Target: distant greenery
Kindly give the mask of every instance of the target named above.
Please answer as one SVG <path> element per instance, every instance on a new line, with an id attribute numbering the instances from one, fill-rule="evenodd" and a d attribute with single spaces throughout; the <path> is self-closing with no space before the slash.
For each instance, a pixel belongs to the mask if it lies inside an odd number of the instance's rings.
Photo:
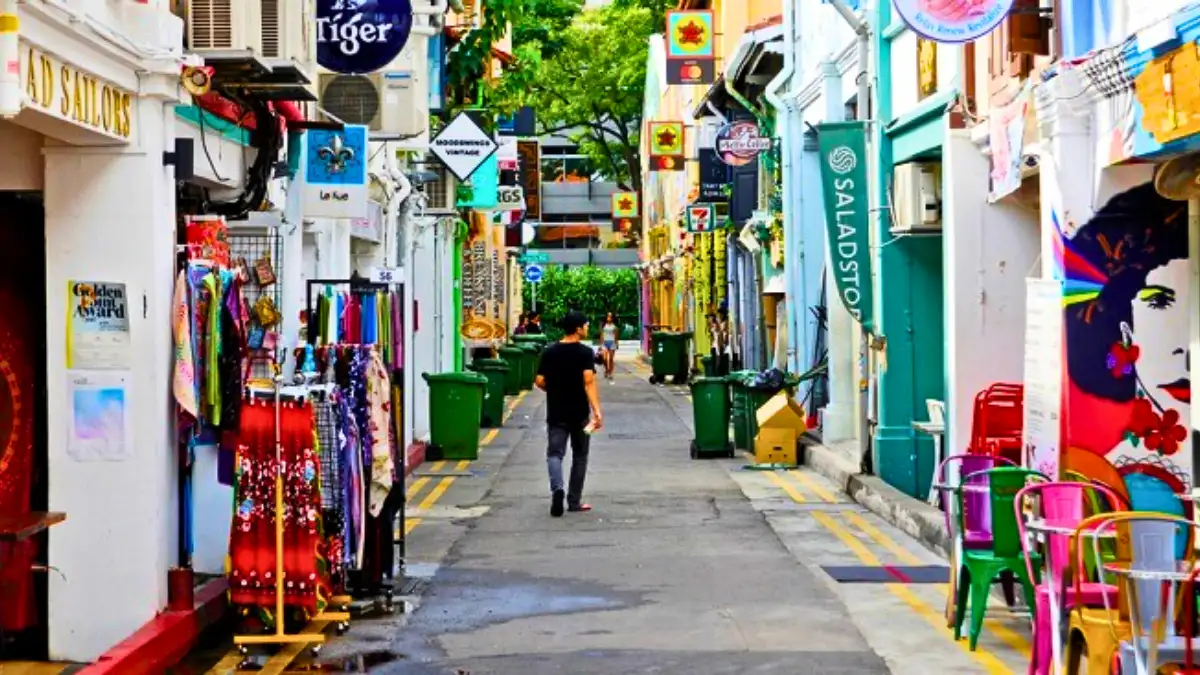
<path id="1" fill-rule="evenodd" d="M 557 339 L 563 334 L 558 325 L 569 310 L 579 310 L 591 319 L 591 335 L 597 338 L 605 315 L 613 311 L 622 327 L 622 339 L 638 339 L 641 330 L 638 324 L 641 285 L 637 273 L 631 269 L 611 269 L 587 266 L 566 268 L 547 266 L 545 274 L 537 289 L 537 309 L 541 313 L 543 328 L 547 334 Z M 532 309 L 532 284 L 524 284 L 524 312 Z"/>

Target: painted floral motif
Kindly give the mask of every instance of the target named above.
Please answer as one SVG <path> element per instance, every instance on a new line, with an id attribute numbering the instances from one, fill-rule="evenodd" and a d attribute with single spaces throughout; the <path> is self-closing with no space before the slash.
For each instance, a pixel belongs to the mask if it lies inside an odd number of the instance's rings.
<path id="1" fill-rule="evenodd" d="M 1180 422 L 1180 413 L 1175 409 L 1166 409 L 1160 414 L 1156 412 L 1151 399 L 1144 397 L 1135 401 L 1127 435 L 1130 441 L 1135 447 L 1142 442 L 1148 450 L 1167 456 L 1177 454 L 1188 435 L 1186 429 Z"/>
<path id="2" fill-rule="evenodd" d="M 1115 378 L 1126 377 L 1133 374 L 1135 364 L 1140 356 L 1140 349 L 1137 345 L 1118 342 L 1111 347 L 1106 362 L 1106 366 Z"/>

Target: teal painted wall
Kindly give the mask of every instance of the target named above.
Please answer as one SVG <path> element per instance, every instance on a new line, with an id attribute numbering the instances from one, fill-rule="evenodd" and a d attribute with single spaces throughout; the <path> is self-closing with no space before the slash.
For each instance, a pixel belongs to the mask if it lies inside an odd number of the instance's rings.
<path id="1" fill-rule="evenodd" d="M 890 222 L 887 212 L 881 211 L 877 221 L 879 244 L 876 262 L 879 331 L 887 338 L 886 370 L 881 370 L 878 389 L 879 421 L 874 442 L 874 462 L 876 473 L 889 484 L 913 496 L 924 497 L 929 491 L 934 462 L 932 439 L 917 436 L 911 422 L 927 420 L 926 399 L 944 400 L 945 340 L 942 274 L 942 237 L 895 237 L 889 232 Z M 876 125 L 873 139 L 879 149 L 879 175 L 874 187 L 877 203 L 887 203 L 886 187 L 891 184 L 895 161 L 936 156 L 940 151 L 946 95 L 935 97 L 902 120 L 893 123 L 891 78 L 881 78 L 877 95 L 879 116 L 886 124 Z M 879 2 L 873 33 L 878 60 L 878 72 L 891 73 L 891 39 L 897 31 L 883 29 L 891 26 L 891 3 Z"/>

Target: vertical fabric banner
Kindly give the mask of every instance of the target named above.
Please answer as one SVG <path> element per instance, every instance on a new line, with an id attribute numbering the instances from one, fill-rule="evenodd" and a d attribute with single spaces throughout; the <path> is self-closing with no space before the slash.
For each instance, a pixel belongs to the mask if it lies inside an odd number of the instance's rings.
<path id="1" fill-rule="evenodd" d="M 469 222 L 469 234 L 462 251 L 462 322 L 461 335 L 467 348 L 492 346 L 507 335 L 505 310 L 507 297 L 504 252 L 504 226 L 502 218 L 496 218 L 497 214 L 476 211 L 472 213 Z"/>
<path id="2" fill-rule="evenodd" d="M 818 139 L 821 177 L 833 276 L 839 296 L 848 310 L 867 332 L 873 332 L 873 290 L 872 285 L 866 145 L 866 126 L 863 121 L 826 123 L 818 125 Z"/>

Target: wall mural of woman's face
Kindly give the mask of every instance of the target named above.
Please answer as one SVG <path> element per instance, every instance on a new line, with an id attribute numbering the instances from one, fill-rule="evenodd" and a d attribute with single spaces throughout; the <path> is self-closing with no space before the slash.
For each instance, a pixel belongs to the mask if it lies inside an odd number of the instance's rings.
<path id="1" fill-rule="evenodd" d="M 1065 444 L 1103 456 L 1119 468 L 1134 464 L 1158 466 L 1187 486 L 1191 472 L 1191 453 L 1186 426 L 1190 411 L 1189 353 L 1188 242 L 1185 204 L 1160 197 L 1150 183 L 1117 195 L 1071 237 L 1061 237 L 1060 260 L 1065 277 L 1064 290 L 1068 383 Z"/>

